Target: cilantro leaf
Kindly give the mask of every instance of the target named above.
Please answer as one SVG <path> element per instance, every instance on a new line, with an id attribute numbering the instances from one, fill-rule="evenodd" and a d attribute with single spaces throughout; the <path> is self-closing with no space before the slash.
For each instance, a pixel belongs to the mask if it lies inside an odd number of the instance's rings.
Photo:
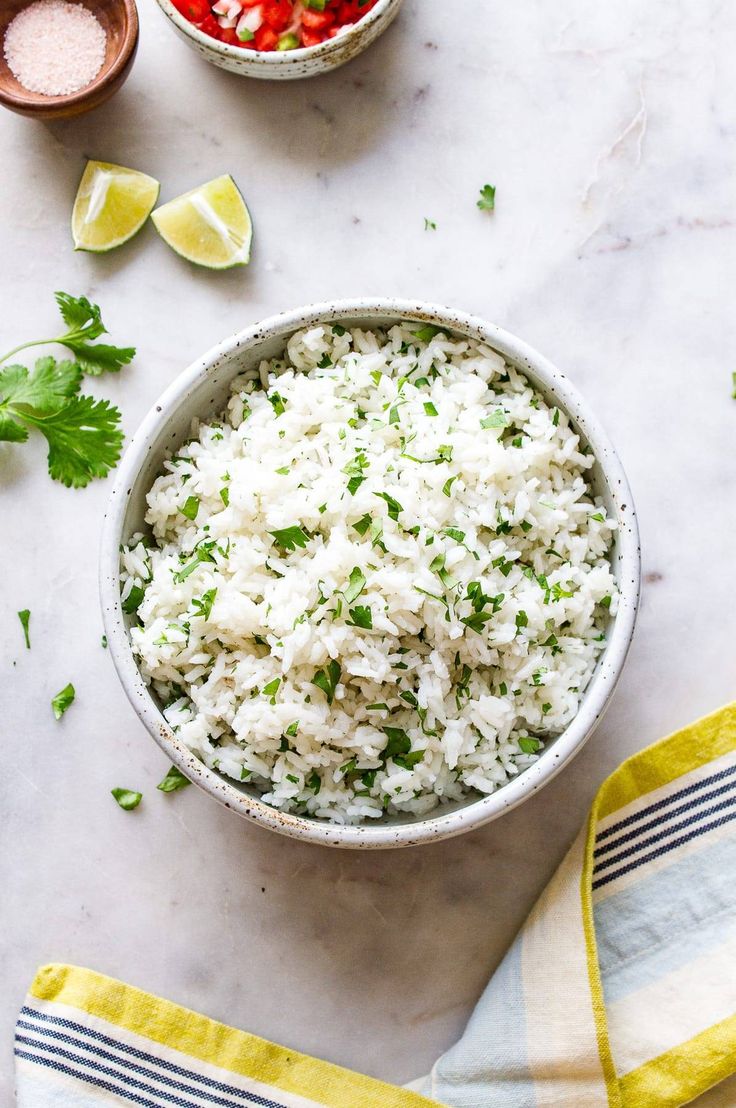
<path id="1" fill-rule="evenodd" d="M 335 692 L 341 676 L 341 665 L 334 659 L 329 662 L 326 670 L 321 669 L 315 672 L 312 683 L 322 690 L 325 694 L 329 705 L 333 703 Z"/>
<path id="2" fill-rule="evenodd" d="M 75 690 L 73 685 L 69 683 L 52 699 L 51 704 L 54 715 L 58 722 L 75 699 Z"/>
<path id="3" fill-rule="evenodd" d="M 388 513 L 390 518 L 396 522 L 398 519 L 398 515 L 404 510 L 401 504 L 388 494 L 383 492 L 374 493 L 374 495 L 384 500 L 388 506 Z"/>
<path id="4" fill-rule="evenodd" d="M 308 536 L 304 532 L 300 526 L 294 526 L 287 528 L 273 531 L 269 531 L 277 544 L 285 551 L 294 551 L 297 547 L 304 548 L 308 540 Z"/>
<path id="5" fill-rule="evenodd" d="M 26 648 L 30 650 L 31 646 L 29 632 L 30 614 L 31 616 L 30 610 L 27 609 L 17 612 L 23 631 Z"/>
<path id="6" fill-rule="evenodd" d="M 387 744 L 381 755 L 384 761 L 399 755 L 408 755 L 411 749 L 411 739 L 405 730 L 399 728 L 389 727 L 384 727 L 383 730 L 388 740 Z"/>
<path id="7" fill-rule="evenodd" d="M 120 348 L 106 344 L 91 344 L 92 340 L 107 332 L 101 318 L 100 308 L 85 297 L 76 298 L 58 291 L 55 295 L 62 317 L 69 328 L 68 332 L 54 340 L 74 353 L 81 371 L 89 375 L 98 375 L 104 372 L 118 372 L 121 366 L 132 361 L 136 352 L 135 348 Z"/>
<path id="8" fill-rule="evenodd" d="M 196 520 L 200 504 L 200 498 L 191 495 L 179 509 L 180 513 L 190 520 L 192 521 Z"/>
<path id="9" fill-rule="evenodd" d="M 120 807 L 126 811 L 131 811 L 138 807 L 142 799 L 142 793 L 118 787 L 111 790 L 111 793 Z"/>
<path id="10" fill-rule="evenodd" d="M 76 298 L 65 292 L 58 291 L 54 294 L 60 312 L 71 333 L 80 334 L 84 333 L 87 339 L 94 339 L 107 332 L 102 322 L 100 308 L 83 296 Z"/>
<path id="11" fill-rule="evenodd" d="M 194 615 L 205 620 L 209 619 L 217 592 L 217 588 L 212 588 L 204 593 L 201 598 L 192 598 L 192 605 L 196 610 Z"/>
<path id="12" fill-rule="evenodd" d="M 48 356 L 37 360 L 32 374 L 25 366 L 11 365 L 0 370 L 0 406 L 15 409 L 18 405 L 31 407 L 42 413 L 49 413 L 55 411 L 77 392 L 82 376 L 81 369 L 73 362 L 58 362 L 53 358 Z M 22 410 L 17 414 L 22 418 Z"/>
<path id="13" fill-rule="evenodd" d="M 28 437 L 28 433 L 27 429 L 10 417 L 0 411 L 0 441 L 5 441 L 18 443 L 25 442 Z"/>
<path id="14" fill-rule="evenodd" d="M 99 400 L 86 396 L 75 396 L 56 411 L 48 415 L 27 411 L 19 413 L 20 418 L 40 430 L 48 441 L 48 466 L 51 477 L 70 487 L 85 487 L 93 477 L 104 477 L 120 458 L 123 435 L 119 429 L 120 412 L 106 400 Z"/>
<path id="15" fill-rule="evenodd" d="M 373 629 L 372 614 L 372 609 L 368 606 L 356 606 L 355 608 L 351 608 L 349 612 L 351 619 L 350 625 L 366 629 Z"/>
<path id="16" fill-rule="evenodd" d="M 366 578 L 362 571 L 359 567 L 355 567 L 350 573 L 348 586 L 343 592 L 345 601 L 349 604 L 356 600 L 362 591 L 366 582 Z"/>
<path id="17" fill-rule="evenodd" d="M 76 339 L 63 339 L 57 340 L 72 351 L 75 355 L 82 372 L 90 376 L 97 376 L 105 372 L 118 372 L 122 366 L 131 362 L 135 356 L 136 348 L 118 348 L 110 345 L 100 344 L 91 345 Z"/>
<path id="18" fill-rule="evenodd" d="M 495 210 L 495 201 L 496 187 L 489 184 L 486 184 L 481 188 L 477 206 L 481 211 L 491 211 Z"/>
<path id="19" fill-rule="evenodd" d="M 176 766 L 172 765 L 162 781 L 157 785 L 157 789 L 165 793 L 171 793 L 185 788 L 192 783 Z"/>

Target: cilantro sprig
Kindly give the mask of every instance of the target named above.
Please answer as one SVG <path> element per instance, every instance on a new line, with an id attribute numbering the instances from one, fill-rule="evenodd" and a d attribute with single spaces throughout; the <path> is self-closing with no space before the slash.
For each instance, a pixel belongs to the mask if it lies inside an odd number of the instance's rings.
<path id="1" fill-rule="evenodd" d="M 24 444 L 33 428 L 45 436 L 48 446 L 48 467 L 50 476 L 68 487 L 83 488 L 94 478 L 104 478 L 119 460 L 123 438 L 120 428 L 120 411 L 106 400 L 96 400 L 79 392 L 83 374 L 98 375 L 105 371 L 116 371 L 133 358 L 135 351 L 91 342 L 105 331 L 98 306 L 90 303 L 85 297 L 75 298 L 59 291 L 55 296 L 68 330 L 55 338 L 31 341 L 16 347 L 0 359 L 1 364 L 25 348 L 52 343 L 62 344 L 75 355 L 75 360 L 58 361 L 50 356 L 39 358 L 32 369 L 16 363 L 0 368 L 0 441 Z"/>

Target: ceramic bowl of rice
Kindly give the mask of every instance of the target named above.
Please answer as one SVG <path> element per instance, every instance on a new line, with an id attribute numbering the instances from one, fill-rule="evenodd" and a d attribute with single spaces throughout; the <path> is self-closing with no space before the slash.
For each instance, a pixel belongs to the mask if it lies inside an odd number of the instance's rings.
<path id="1" fill-rule="evenodd" d="M 452 836 L 492 820 L 536 791 L 567 764 L 593 731 L 615 689 L 633 633 L 639 592 L 640 563 L 635 509 L 623 470 L 606 436 L 576 390 L 549 362 L 511 334 L 461 312 L 413 302 L 375 299 L 320 304 L 273 317 L 228 339 L 189 367 L 166 391 L 134 437 L 119 470 L 105 519 L 101 561 L 101 592 L 106 634 L 121 681 L 139 717 L 175 765 L 206 792 L 240 814 L 279 833 L 329 845 L 360 848 L 405 846 Z"/>

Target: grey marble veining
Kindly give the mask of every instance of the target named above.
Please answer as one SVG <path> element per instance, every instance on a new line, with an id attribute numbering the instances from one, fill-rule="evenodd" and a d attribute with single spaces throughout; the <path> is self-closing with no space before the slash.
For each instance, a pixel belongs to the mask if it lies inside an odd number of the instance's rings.
<path id="1" fill-rule="evenodd" d="M 175 38 L 151 0 L 141 0 L 142 36 L 137 66 L 120 96 L 88 118 L 45 126 L 3 113 L 0 191 L 3 304 L 0 350 L 54 327 L 54 288 L 98 298 L 113 337 L 140 348 L 135 364 L 93 388 L 121 405 L 129 434 L 176 372 L 217 340 L 266 314 L 312 300 L 370 293 L 439 300 L 490 318 L 535 344 L 573 378 L 602 418 L 629 473 L 640 514 L 644 555 L 644 602 L 629 664 L 606 720 L 580 756 L 543 792 L 501 820 L 461 839 L 403 852 L 357 855 L 297 844 L 240 821 L 193 788 L 167 797 L 155 791 L 167 763 L 132 714 L 101 645 L 95 561 L 106 482 L 76 493 L 48 481 L 41 442 L 0 447 L 0 719 L 2 771 L 0 1103 L 12 1104 L 12 1023 L 36 964 L 53 959 L 89 965 L 264 1036 L 391 1080 L 412 1079 L 458 1035 L 481 989 L 584 818 L 597 785 L 626 755 L 734 697 L 735 402 L 730 397 L 736 335 L 732 288 L 736 256 L 736 87 L 733 81 L 736 15 L 726 2 L 590 5 L 578 0 L 497 5 L 408 0 L 396 24 L 365 55 L 331 76 L 285 85 L 249 82 L 208 67 Z M 222 172 L 232 172 L 250 203 L 257 230 L 251 267 L 222 275 L 195 271 L 167 250 L 150 226 L 132 243 L 105 258 L 72 253 L 68 217 L 85 155 L 136 166 L 160 178 L 164 200 Z M 79 697 L 61 723 L 54 722 L 48 700 L 71 679 Z M 139 811 L 122 813 L 108 793 L 117 784 L 144 791 Z M 490 217 L 474 208 L 479 187 L 488 180 L 497 186 L 497 211 Z M 15 612 L 30 607 L 33 650 L 26 652 Z"/>

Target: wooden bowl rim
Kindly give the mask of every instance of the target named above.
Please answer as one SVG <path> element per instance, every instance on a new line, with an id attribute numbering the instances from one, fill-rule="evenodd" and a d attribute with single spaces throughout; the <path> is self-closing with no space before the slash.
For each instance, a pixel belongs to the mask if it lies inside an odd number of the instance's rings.
<path id="1" fill-rule="evenodd" d="M 124 9 L 127 16 L 124 33 L 121 40 L 118 52 L 109 68 L 100 72 L 90 84 L 74 93 L 66 95 L 48 96 L 38 99 L 42 94 L 29 92 L 26 97 L 11 90 L 0 81 L 0 103 L 13 110 L 19 111 L 23 114 L 43 116 L 47 114 L 54 115 L 62 108 L 73 109 L 95 98 L 119 77 L 128 64 L 135 50 L 139 35 L 139 18 L 135 0 L 113 0 L 116 4 Z M 96 0 L 86 0 L 84 6 L 94 13 L 100 7 Z M 34 0 L 28 0 L 29 5 Z"/>

